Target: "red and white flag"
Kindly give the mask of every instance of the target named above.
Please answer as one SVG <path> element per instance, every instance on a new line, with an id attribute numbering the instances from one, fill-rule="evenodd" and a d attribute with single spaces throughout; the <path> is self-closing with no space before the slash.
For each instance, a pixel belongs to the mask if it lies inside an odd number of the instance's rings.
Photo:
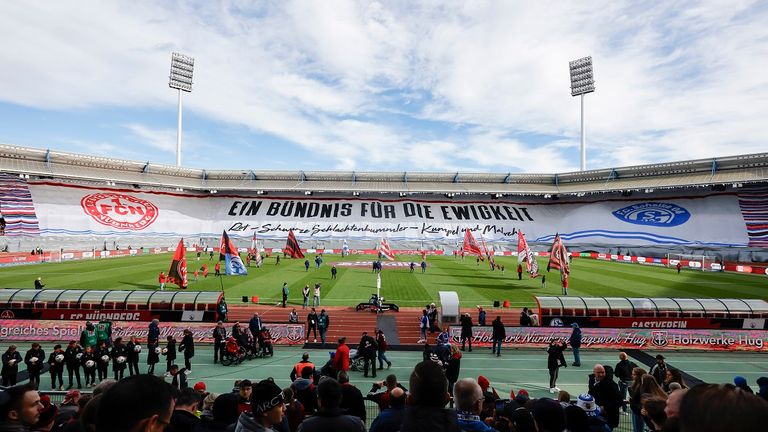
<path id="1" fill-rule="evenodd" d="M 490 264 L 494 265 L 495 267 L 495 261 L 492 254 L 489 250 L 483 236 L 481 234 L 481 239 L 483 250 L 483 252 L 488 259 Z"/>
<path id="2" fill-rule="evenodd" d="M 484 260 L 483 255 L 480 246 L 474 237 L 469 229 L 465 229 L 465 235 L 464 240 L 463 249 L 467 254 L 476 255 L 482 260 Z"/>
<path id="3" fill-rule="evenodd" d="M 568 252 L 558 233 L 555 237 L 550 254 L 548 269 L 552 268 L 560 270 L 561 273 L 568 275 L 570 271 L 568 259 Z"/>
<path id="4" fill-rule="evenodd" d="M 185 257 L 186 249 L 183 243 L 183 239 L 181 239 L 178 244 L 170 267 L 168 271 L 167 283 L 172 284 L 177 284 L 181 289 L 186 289 L 188 284 L 186 259 Z"/>
<path id="5" fill-rule="evenodd" d="M 391 261 L 395 259 L 395 256 L 386 238 L 382 238 L 381 243 L 379 247 L 379 251 L 383 257 L 384 257 Z"/>
<path id="6" fill-rule="evenodd" d="M 529 247 L 522 231 L 518 231 L 518 263 L 526 262 L 526 269 L 529 273 L 532 278 L 538 277 L 538 264 L 536 260 L 535 256 Z"/>

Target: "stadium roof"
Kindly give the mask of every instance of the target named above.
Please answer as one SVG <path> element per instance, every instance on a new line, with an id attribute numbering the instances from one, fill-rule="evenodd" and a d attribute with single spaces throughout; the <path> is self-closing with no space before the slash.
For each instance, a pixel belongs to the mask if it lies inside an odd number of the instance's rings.
<path id="1" fill-rule="evenodd" d="M 9 145 L 0 145 L 0 171 L 14 174 L 29 175 L 31 179 L 39 179 L 92 184 L 114 182 L 115 186 L 167 190 L 181 190 L 193 192 L 320 192 L 434 194 L 563 195 L 686 187 L 743 185 L 768 181 L 768 153 L 754 154 L 554 174 L 385 172 L 213 170 L 196 169 Z"/>

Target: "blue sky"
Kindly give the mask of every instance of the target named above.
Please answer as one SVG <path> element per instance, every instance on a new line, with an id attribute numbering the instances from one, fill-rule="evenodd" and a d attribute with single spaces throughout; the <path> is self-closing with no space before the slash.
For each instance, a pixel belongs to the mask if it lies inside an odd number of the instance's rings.
<path id="1" fill-rule="evenodd" d="M 438 1 L 326 1 L 260 2 L 235 1 L 165 2 L 76 1 L 72 2 L 17 1 L 4 4 L 0 18 L 0 116 L 0 143 L 4 143 L 170 164 L 175 163 L 177 93 L 166 86 L 171 50 L 196 57 L 194 91 L 184 98 L 184 166 L 208 169 L 517 172 L 564 172 L 578 169 L 579 103 L 569 92 L 568 60 L 593 55 L 597 91 L 586 98 L 588 169 L 768 151 L 765 135 L 765 114 L 768 110 L 768 10 L 765 2 L 737 1 L 588 2 Z"/>

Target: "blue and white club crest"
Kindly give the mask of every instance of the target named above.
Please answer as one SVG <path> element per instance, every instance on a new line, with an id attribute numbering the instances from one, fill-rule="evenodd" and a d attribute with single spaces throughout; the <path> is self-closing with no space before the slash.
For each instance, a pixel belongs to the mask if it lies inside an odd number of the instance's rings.
<path id="1" fill-rule="evenodd" d="M 689 211 L 682 207 L 672 203 L 652 202 L 644 202 L 630 205 L 612 212 L 614 216 L 623 221 L 634 224 L 650 226 L 667 227 L 677 226 L 687 222 L 691 215 Z"/>

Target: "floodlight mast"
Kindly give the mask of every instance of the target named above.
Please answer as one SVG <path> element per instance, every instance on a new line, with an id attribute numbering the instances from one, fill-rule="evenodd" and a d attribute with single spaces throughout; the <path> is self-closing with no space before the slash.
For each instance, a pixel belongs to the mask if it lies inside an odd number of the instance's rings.
<path id="1" fill-rule="evenodd" d="M 580 96 L 581 114 L 581 134 L 580 157 L 580 171 L 586 170 L 586 147 L 585 130 L 584 107 L 584 95 L 595 91 L 593 69 L 591 56 L 588 56 L 569 62 L 572 96 Z"/>
<path id="2" fill-rule="evenodd" d="M 194 58 L 173 51 L 171 61 L 171 67 L 169 79 L 169 87 L 178 90 L 178 113 L 177 136 L 176 159 L 176 165 L 181 166 L 182 129 L 182 91 L 188 92 L 192 92 L 192 81 L 194 65 Z"/>

